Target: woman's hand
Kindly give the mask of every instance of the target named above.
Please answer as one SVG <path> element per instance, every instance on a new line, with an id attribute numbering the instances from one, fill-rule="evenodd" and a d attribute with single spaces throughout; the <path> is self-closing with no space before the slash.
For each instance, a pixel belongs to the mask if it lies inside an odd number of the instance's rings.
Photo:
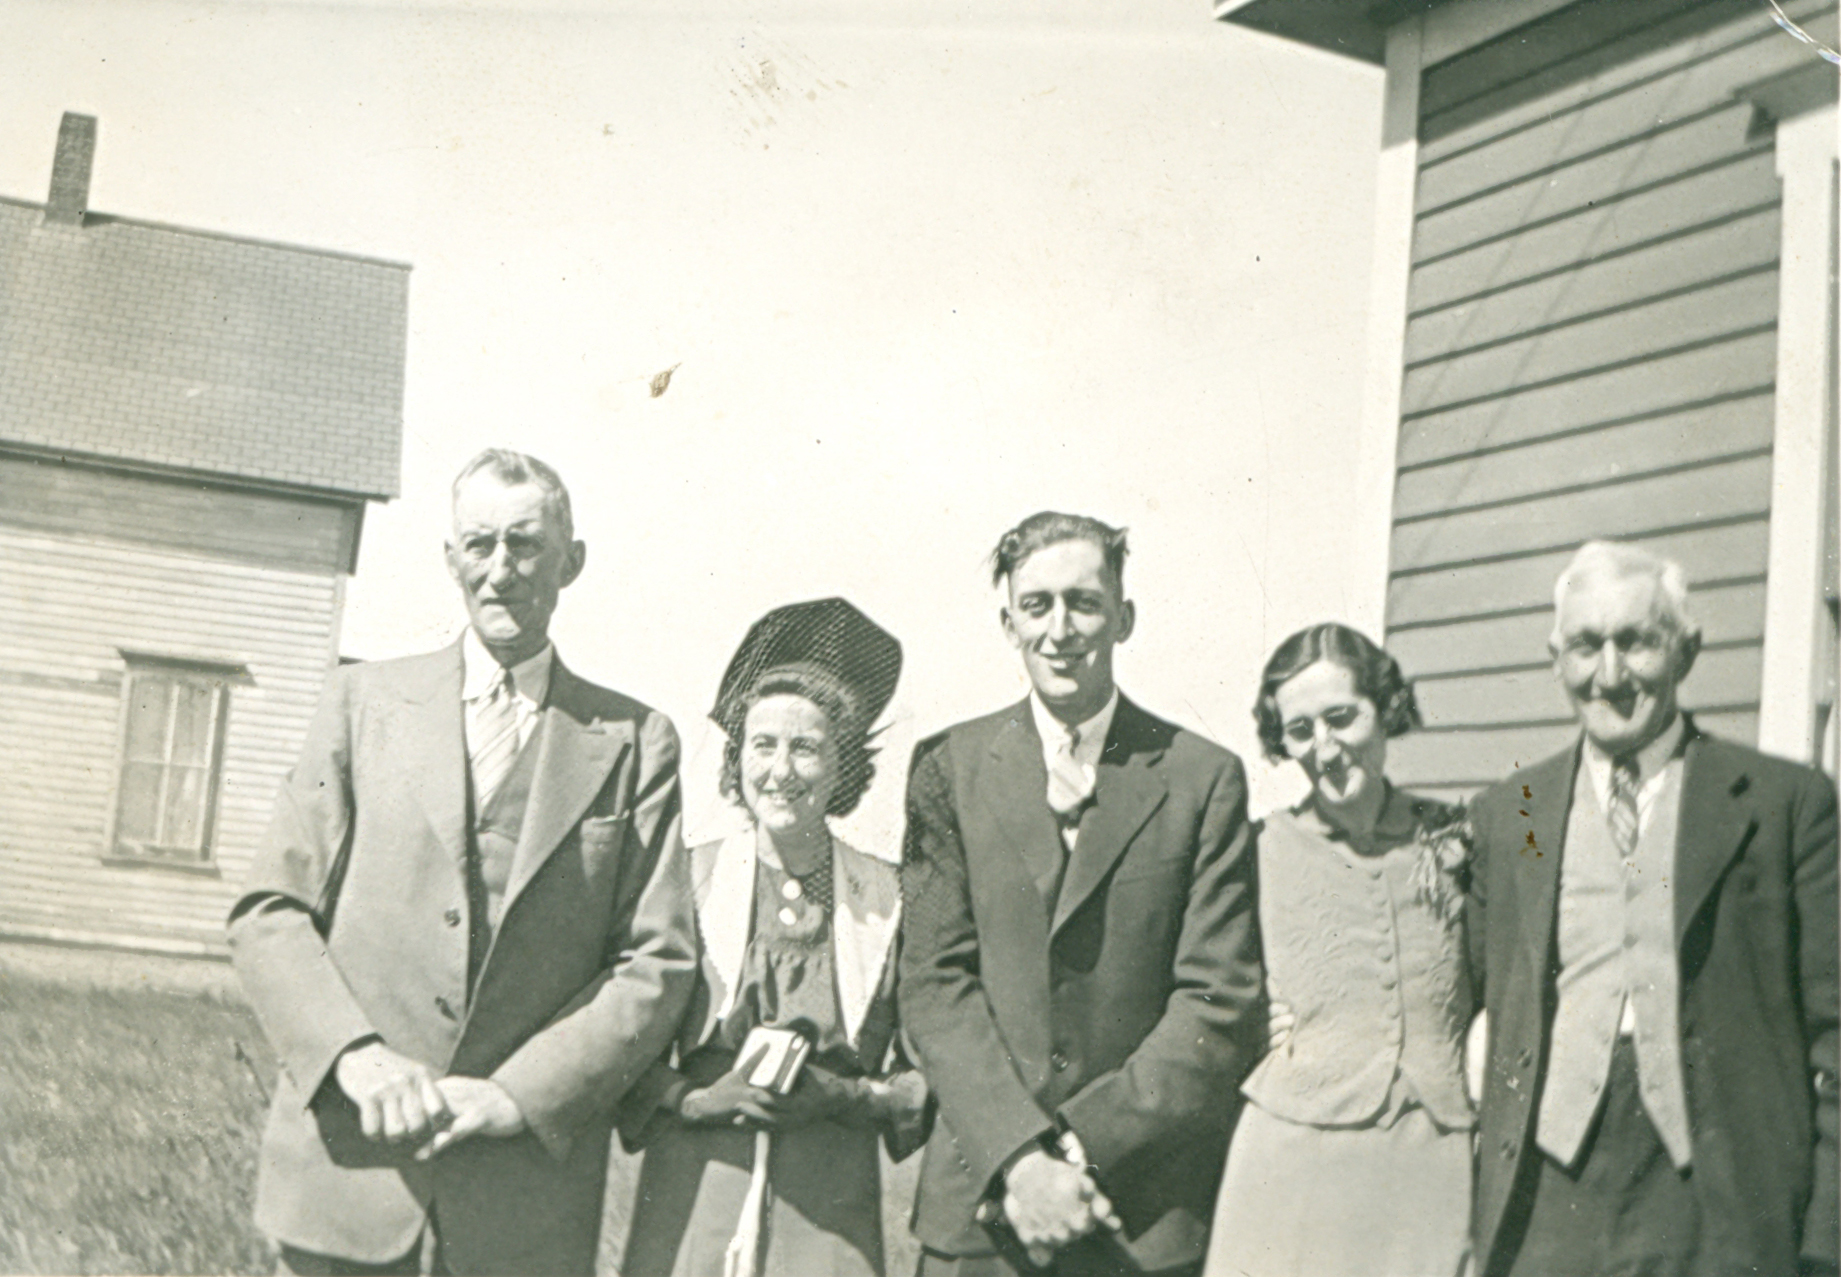
<path id="1" fill-rule="evenodd" d="M 800 1126 L 826 1120 L 843 1120 L 855 1118 L 866 1108 L 867 1094 L 859 1082 L 840 1076 L 820 1066 L 807 1063 L 790 1094 L 777 1099 L 774 1125 L 781 1127 Z"/>
<path id="2" fill-rule="evenodd" d="M 687 1091 L 679 1102 L 678 1113 L 685 1122 L 697 1125 L 774 1126 L 780 1101 L 768 1090 L 751 1084 L 747 1079 L 763 1057 L 764 1048 L 740 1063 L 709 1086 Z"/>
<path id="3" fill-rule="evenodd" d="M 1487 1011 L 1481 1010 L 1476 1013 L 1466 1035 L 1465 1048 L 1465 1068 L 1466 1090 L 1473 1106 L 1481 1106 L 1488 1063 L 1488 1026 Z"/>

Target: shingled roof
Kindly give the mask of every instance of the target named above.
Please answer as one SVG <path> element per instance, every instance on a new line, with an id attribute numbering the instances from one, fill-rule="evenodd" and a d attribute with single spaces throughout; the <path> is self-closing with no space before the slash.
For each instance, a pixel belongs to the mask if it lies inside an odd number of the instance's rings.
<path id="1" fill-rule="evenodd" d="M 0 199 L 0 444 L 372 498 L 399 493 L 408 273 L 404 265 L 79 212 L 72 223 L 46 217 L 45 206 Z"/>

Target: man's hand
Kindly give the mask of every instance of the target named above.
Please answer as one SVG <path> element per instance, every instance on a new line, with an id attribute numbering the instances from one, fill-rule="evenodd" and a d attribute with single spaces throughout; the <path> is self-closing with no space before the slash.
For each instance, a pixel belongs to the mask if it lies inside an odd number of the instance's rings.
<path id="1" fill-rule="evenodd" d="M 1043 1151 L 1032 1151 L 1016 1162 L 1006 1174 L 1003 1207 L 1006 1218 L 1033 1262 L 1043 1267 L 1052 1259 L 1052 1252 L 1089 1234 L 1114 1215 L 1112 1205 L 1085 1171 Z"/>
<path id="2" fill-rule="evenodd" d="M 431 1141 L 416 1153 L 417 1160 L 427 1160 L 460 1141 L 477 1135 L 502 1138 L 518 1134 L 526 1129 L 525 1119 L 515 1100 L 497 1083 L 489 1079 L 455 1075 L 443 1078 L 436 1084 L 453 1116 L 450 1124 L 436 1133 Z"/>
<path id="3" fill-rule="evenodd" d="M 1296 1026 L 1296 1018 L 1292 1008 L 1288 1004 L 1275 999 L 1269 1003 L 1268 1018 L 1268 1052 L 1275 1052 L 1285 1046 Z"/>
<path id="4" fill-rule="evenodd" d="M 345 1051 L 337 1059 L 334 1071 L 337 1084 L 359 1109 L 362 1131 L 368 1139 L 396 1144 L 425 1141 L 452 1116 L 448 1102 L 437 1085 L 431 1069 L 374 1041 Z"/>

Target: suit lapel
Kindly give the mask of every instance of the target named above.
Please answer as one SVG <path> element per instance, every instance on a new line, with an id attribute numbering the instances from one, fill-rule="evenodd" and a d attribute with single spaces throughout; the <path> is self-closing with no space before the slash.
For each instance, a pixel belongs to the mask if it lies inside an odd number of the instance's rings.
<path id="1" fill-rule="evenodd" d="M 1099 885 L 1167 794 L 1167 781 L 1157 767 L 1163 752 L 1161 745 L 1146 729 L 1148 716 L 1121 696 L 1099 765 L 1093 804 L 1085 812 L 1056 903 L 1050 935 L 1057 931 Z"/>
<path id="2" fill-rule="evenodd" d="M 1040 739 L 1027 700 L 1012 710 L 1009 721 L 993 736 L 987 784 L 982 787 L 985 804 L 1004 833 L 1006 842 L 1016 851 L 1030 880 L 1044 900 L 1062 871 L 1063 852 L 1058 824 L 1047 804 L 1047 773 Z"/>
<path id="3" fill-rule="evenodd" d="M 624 747 L 630 743 L 630 732 L 621 725 L 594 718 L 581 708 L 585 698 L 580 694 L 579 682 L 557 658 L 553 665 L 549 694 L 530 746 L 538 750 L 534 778 L 510 873 L 502 917 L 508 915 L 519 894 L 579 822 L 611 772 Z"/>
<path id="4" fill-rule="evenodd" d="M 462 664 L 459 642 L 429 659 L 428 676 L 403 689 L 403 737 L 410 786 L 438 839 L 458 864 L 464 865 L 467 853 L 466 816 L 468 762 L 461 700 Z"/>
<path id="5" fill-rule="evenodd" d="M 1529 821 L 1527 840 L 1512 850 L 1522 871 L 1517 875 L 1525 899 L 1517 913 L 1534 960 L 1533 969 L 1538 979 L 1551 965 L 1556 940 L 1557 895 L 1564 849 L 1563 844 L 1580 763 L 1580 744 L 1574 748 L 1528 771 L 1523 782 L 1526 791 L 1523 798 Z"/>
<path id="6" fill-rule="evenodd" d="M 1757 820 L 1744 796 L 1752 780 L 1731 754 L 1697 732 L 1689 721 L 1689 738 L 1681 779 L 1682 794 L 1674 873 L 1676 890 L 1675 936 L 1678 954 L 1689 927 L 1736 856 L 1748 842 Z"/>

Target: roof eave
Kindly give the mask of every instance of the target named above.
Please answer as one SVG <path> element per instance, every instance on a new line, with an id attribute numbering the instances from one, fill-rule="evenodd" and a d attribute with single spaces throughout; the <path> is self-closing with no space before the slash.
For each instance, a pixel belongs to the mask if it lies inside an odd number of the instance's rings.
<path id="1" fill-rule="evenodd" d="M 1377 65 L 1384 63 L 1386 29 L 1403 18 L 1434 6 L 1438 0 L 1327 0 L 1214 0 L 1215 19 L 1263 32 Z"/>
<path id="2" fill-rule="evenodd" d="M 278 480 L 204 468 L 169 464 L 122 456 L 32 444 L 0 438 L 0 455 L 46 462 L 73 464 L 87 468 L 156 478 L 184 480 L 243 491 L 344 504 L 386 503 L 400 496 L 400 479 L 389 491 L 372 491 Z"/>

